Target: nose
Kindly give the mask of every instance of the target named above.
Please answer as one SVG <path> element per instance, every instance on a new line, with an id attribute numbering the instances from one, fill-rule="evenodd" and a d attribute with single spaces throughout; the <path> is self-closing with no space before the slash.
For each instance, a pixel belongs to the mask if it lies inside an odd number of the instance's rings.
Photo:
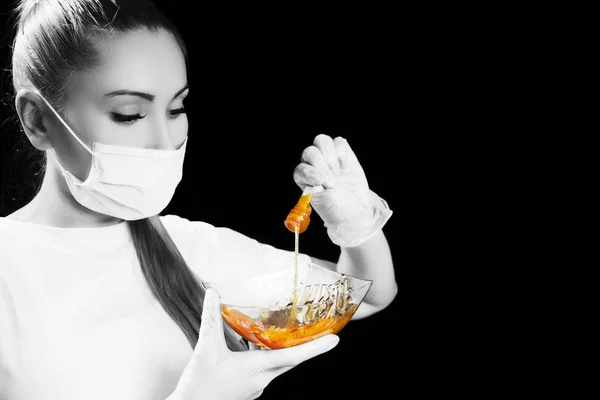
<path id="1" fill-rule="evenodd" d="M 153 123 L 153 129 L 152 129 L 150 142 L 148 147 L 152 149 L 165 150 L 176 150 L 176 146 L 174 142 L 170 131 L 170 127 L 167 120 L 163 118 L 157 118 Z"/>

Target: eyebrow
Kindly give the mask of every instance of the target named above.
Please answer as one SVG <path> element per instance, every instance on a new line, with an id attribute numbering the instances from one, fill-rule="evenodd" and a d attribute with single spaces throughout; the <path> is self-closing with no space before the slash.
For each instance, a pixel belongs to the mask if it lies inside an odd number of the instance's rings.
<path id="1" fill-rule="evenodd" d="M 143 92 L 130 90 L 117 90 L 104 95 L 107 97 L 114 97 L 124 95 L 133 96 L 137 96 L 149 101 L 154 101 L 155 95 Z M 181 95 L 185 90 L 189 89 L 189 84 L 186 84 L 183 88 L 177 91 L 173 97 L 174 99 Z"/>

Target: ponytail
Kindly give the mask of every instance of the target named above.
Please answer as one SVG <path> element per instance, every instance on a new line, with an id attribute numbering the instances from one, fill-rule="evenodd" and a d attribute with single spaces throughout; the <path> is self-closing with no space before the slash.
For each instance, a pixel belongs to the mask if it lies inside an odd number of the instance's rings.
<path id="1" fill-rule="evenodd" d="M 198 338 L 205 293 L 205 290 L 198 279 L 189 268 L 158 216 L 145 219 L 128 222 L 136 252 L 144 275 L 154 295 L 162 305 L 165 310 L 183 331 L 193 349 L 196 345 Z M 244 350 L 248 349 L 247 343 L 225 323 L 225 338 L 229 348 L 234 351 Z"/>

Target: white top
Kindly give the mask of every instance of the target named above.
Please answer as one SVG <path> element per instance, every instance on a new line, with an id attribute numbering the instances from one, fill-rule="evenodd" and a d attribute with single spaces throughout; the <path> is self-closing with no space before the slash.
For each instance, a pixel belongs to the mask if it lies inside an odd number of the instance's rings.
<path id="1" fill-rule="evenodd" d="M 153 296 L 142 273 L 126 223 L 96 228 L 57 228 L 0 218 L 0 400 L 164 400 L 172 393 L 193 350 L 183 333 Z M 213 281 L 232 276 L 250 276 L 293 265 L 293 251 L 281 250 L 259 242 L 233 230 L 169 215 L 160 218 L 191 269 L 200 279 Z M 294 240 L 291 234 L 291 249 Z"/>

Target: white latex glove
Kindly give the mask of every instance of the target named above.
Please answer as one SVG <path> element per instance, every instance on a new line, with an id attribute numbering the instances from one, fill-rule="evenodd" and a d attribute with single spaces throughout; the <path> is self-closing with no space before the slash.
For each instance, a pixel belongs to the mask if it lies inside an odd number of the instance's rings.
<path id="1" fill-rule="evenodd" d="M 355 154 L 345 138 L 339 137 L 332 138 L 324 133 L 315 137 L 313 144 L 304 150 L 301 157 L 301 163 L 294 169 L 294 179 L 297 185 L 303 190 L 308 186 L 314 186 L 311 201 L 311 206 L 324 222 L 329 237 L 336 244 L 342 247 L 355 247 L 366 241 L 386 224 L 392 213 L 386 201 L 370 190 L 365 174 Z"/>
<path id="2" fill-rule="evenodd" d="M 221 314 L 219 298 L 214 289 L 208 289 L 205 297 L 199 338 L 191 359 L 181 376 L 175 391 L 167 400 L 242 400 L 258 398 L 269 383 L 278 376 L 306 360 L 331 350 L 339 341 L 339 336 L 331 334 L 294 347 L 274 350 L 253 350 L 232 352 L 227 346 L 224 338 L 223 319 Z"/>

